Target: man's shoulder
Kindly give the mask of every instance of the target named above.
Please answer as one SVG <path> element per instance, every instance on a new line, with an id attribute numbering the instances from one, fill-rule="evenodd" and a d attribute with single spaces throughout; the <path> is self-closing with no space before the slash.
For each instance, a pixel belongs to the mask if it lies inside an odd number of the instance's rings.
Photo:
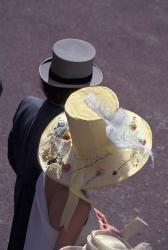
<path id="1" fill-rule="evenodd" d="M 44 101 L 42 99 L 32 96 L 27 96 L 29 97 L 25 97 L 20 103 L 19 106 L 23 108 L 38 108 L 42 105 Z"/>
<path id="2" fill-rule="evenodd" d="M 29 119 L 31 120 L 37 113 L 42 105 L 44 101 L 41 99 L 33 96 L 29 96 L 22 99 L 22 100 L 19 104 L 14 117 L 14 122 L 16 122 L 18 120 L 25 120 Z"/>

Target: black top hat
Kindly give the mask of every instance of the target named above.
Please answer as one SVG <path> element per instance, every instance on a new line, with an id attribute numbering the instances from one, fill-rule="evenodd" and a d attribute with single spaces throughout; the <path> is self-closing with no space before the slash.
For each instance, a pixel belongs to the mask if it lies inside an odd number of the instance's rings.
<path id="1" fill-rule="evenodd" d="M 53 56 L 45 60 L 40 64 L 39 68 L 39 72 L 41 77 L 43 81 L 50 85 L 57 87 L 68 88 L 78 88 L 95 85 L 99 85 L 103 79 L 103 75 L 101 71 L 97 65 L 93 63 L 95 58 L 96 52 L 95 48 L 89 43 L 85 41 L 77 39 L 64 39 L 55 43 L 53 47 Z"/>

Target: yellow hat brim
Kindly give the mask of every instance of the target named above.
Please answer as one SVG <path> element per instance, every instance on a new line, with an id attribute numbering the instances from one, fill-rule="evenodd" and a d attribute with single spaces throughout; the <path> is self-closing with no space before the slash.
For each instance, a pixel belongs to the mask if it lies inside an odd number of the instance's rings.
<path id="1" fill-rule="evenodd" d="M 47 165 L 48 160 L 44 156 L 44 152 L 48 149 L 51 138 L 50 137 L 54 127 L 58 124 L 59 118 L 66 115 L 62 114 L 52 120 L 43 133 L 40 141 L 38 155 L 40 164 L 43 170 L 50 178 L 63 184 L 69 186 L 74 175 L 78 176 L 78 180 L 78 184 L 80 188 L 85 189 L 103 187 L 111 185 L 115 185 L 138 172 L 145 164 L 149 158 L 149 154 L 146 153 L 141 150 L 131 149 L 122 149 L 115 146 L 111 144 L 107 148 L 102 154 L 95 159 L 85 160 L 79 159 L 76 155 L 73 149 L 72 142 L 66 142 L 66 152 L 61 152 L 64 154 L 63 157 L 64 164 L 68 163 L 71 167 L 69 171 L 64 171 L 62 167 L 58 164 L 52 163 L 54 164 Z M 136 114 L 130 111 L 126 111 L 132 116 L 136 116 L 137 122 L 143 134 L 146 141 L 146 144 L 150 150 L 152 147 L 152 133 L 150 128 L 146 121 L 142 118 Z M 106 171 L 102 174 L 94 178 L 96 171 L 103 168 Z M 54 151 L 52 156 L 51 154 L 51 160 L 54 156 Z"/>

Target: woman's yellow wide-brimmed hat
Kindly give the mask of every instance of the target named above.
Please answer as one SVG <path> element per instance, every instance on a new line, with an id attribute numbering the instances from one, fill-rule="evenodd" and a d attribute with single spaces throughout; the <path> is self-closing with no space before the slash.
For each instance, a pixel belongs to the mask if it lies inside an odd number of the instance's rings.
<path id="1" fill-rule="evenodd" d="M 110 88 L 100 87 L 87 87 L 79 90 L 70 95 L 65 104 L 65 113 L 60 114 L 52 120 L 44 131 L 41 137 L 39 147 L 38 156 L 40 164 L 43 170 L 49 177 L 58 182 L 69 187 L 70 192 L 69 197 L 61 218 L 61 225 L 67 227 L 78 202 L 79 198 L 88 201 L 82 191 L 84 190 L 108 186 L 117 184 L 123 180 L 139 171 L 147 161 L 151 153 L 152 141 L 152 135 L 150 127 L 145 120 L 133 112 L 120 108 L 117 96 Z"/>

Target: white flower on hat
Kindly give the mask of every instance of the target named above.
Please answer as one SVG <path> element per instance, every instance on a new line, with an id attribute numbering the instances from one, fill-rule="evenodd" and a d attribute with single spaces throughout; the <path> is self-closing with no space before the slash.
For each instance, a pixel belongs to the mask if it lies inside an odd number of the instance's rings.
<path id="1" fill-rule="evenodd" d="M 132 117 L 127 114 L 126 110 L 122 108 L 118 108 L 115 112 L 112 112 L 109 108 L 106 102 L 102 102 L 100 98 L 94 93 L 91 93 L 84 98 L 85 103 L 104 120 L 106 124 L 106 134 L 109 140 L 116 146 L 123 149 L 130 148 L 139 150 L 143 150 L 144 152 L 145 153 L 150 155 L 153 162 L 153 155 L 151 151 L 147 145 L 146 146 L 146 141 L 142 134 L 141 135 L 137 127 L 136 120 L 136 116 Z"/>

